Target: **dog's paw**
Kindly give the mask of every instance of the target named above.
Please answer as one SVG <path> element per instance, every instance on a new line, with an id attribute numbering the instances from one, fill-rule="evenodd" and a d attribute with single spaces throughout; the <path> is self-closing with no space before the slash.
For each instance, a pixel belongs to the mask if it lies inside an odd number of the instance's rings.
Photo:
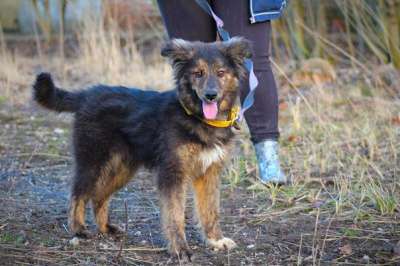
<path id="1" fill-rule="evenodd" d="M 172 256 L 176 258 L 181 262 L 191 262 L 193 254 L 191 249 L 185 240 L 180 239 L 180 241 L 174 241 L 172 245 L 171 242 L 168 247 L 168 253 Z"/>
<path id="2" fill-rule="evenodd" d="M 190 248 L 186 248 L 184 249 L 179 251 L 169 252 L 172 256 L 176 258 L 180 263 L 188 263 L 192 262 L 193 258 L 193 253 L 191 249 Z"/>
<path id="3" fill-rule="evenodd" d="M 109 223 L 104 226 L 99 228 L 98 229 L 98 235 L 102 237 L 110 237 L 115 240 L 119 240 L 123 238 L 121 237 L 124 237 L 125 233 L 119 226 L 112 224 Z"/>
<path id="4" fill-rule="evenodd" d="M 119 226 L 112 224 L 107 224 L 107 233 L 113 235 L 120 236 L 124 234 L 124 232 Z"/>
<path id="5" fill-rule="evenodd" d="M 81 229 L 77 231 L 76 231 L 74 235 L 77 237 L 85 239 L 89 239 L 93 238 L 93 236 L 91 232 L 85 228 L 83 228 Z"/>
<path id="6" fill-rule="evenodd" d="M 211 247 L 215 250 L 230 250 L 236 247 L 237 245 L 232 239 L 224 237 L 218 240 L 212 239 L 208 239 L 207 241 L 207 245 Z"/>

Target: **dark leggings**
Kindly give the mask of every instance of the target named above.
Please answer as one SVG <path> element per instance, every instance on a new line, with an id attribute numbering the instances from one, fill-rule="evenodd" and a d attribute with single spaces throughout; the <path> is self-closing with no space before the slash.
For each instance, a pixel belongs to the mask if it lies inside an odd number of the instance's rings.
<path id="1" fill-rule="evenodd" d="M 269 59 L 270 51 L 270 39 L 271 26 L 269 21 L 262 23 L 250 24 L 249 19 L 249 1 L 243 0 L 217 0 L 213 1 L 209 1 L 214 11 L 224 22 L 224 28 L 229 32 L 231 36 L 243 36 L 252 42 L 253 46 L 253 54 L 254 70 L 259 82 L 255 95 L 255 102 L 253 106 L 245 112 L 245 118 L 250 130 L 251 140 L 255 143 L 268 139 L 276 139 L 279 137 L 278 122 L 278 100 L 277 89 L 271 68 Z M 159 7 L 169 36 L 171 38 L 180 38 L 191 41 L 199 40 L 205 42 L 212 42 L 216 40 L 216 28 L 214 20 L 205 11 L 200 8 L 194 0 L 158 0 Z M 243 100 L 248 92 L 248 81 L 243 81 L 241 88 L 241 99 Z"/>

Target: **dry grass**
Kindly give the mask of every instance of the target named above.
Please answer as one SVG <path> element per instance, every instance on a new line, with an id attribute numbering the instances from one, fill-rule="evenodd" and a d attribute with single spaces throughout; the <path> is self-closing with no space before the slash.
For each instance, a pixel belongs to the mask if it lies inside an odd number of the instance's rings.
<path id="1" fill-rule="evenodd" d="M 116 25 L 111 22 L 107 30 L 105 30 L 103 24 L 95 19 L 89 19 L 84 22 L 82 30 L 79 34 L 79 42 L 82 53 L 78 62 L 79 68 L 84 70 L 92 79 L 97 79 L 101 76 L 100 82 L 115 84 L 126 84 L 143 88 L 147 87 L 161 89 L 167 89 L 172 87 L 171 76 L 171 70 L 168 64 L 159 61 L 149 65 L 143 61 L 142 57 L 138 52 L 134 40 L 133 34 L 127 34 Z M 121 39 L 123 38 L 125 43 L 121 50 Z"/>
<path id="2" fill-rule="evenodd" d="M 2 83 L 2 95 L 14 103 L 23 103 L 29 99 L 30 91 L 29 84 L 33 81 L 34 75 L 42 71 L 47 71 L 53 73 L 61 86 L 69 88 L 77 88 L 95 83 L 100 83 L 163 90 L 171 88 L 173 83 L 171 75 L 171 69 L 168 64 L 157 55 L 156 60 L 152 59 L 145 61 L 137 49 L 133 34 L 127 34 L 128 31 L 123 30 L 110 20 L 106 29 L 102 20 L 89 15 L 80 26 L 80 31 L 76 33 L 78 37 L 74 49 L 80 50 L 71 57 L 66 57 L 58 51 L 58 39 L 49 44 L 55 46 L 56 50 L 46 54 L 42 47 L 50 45 L 39 36 L 35 35 L 35 42 L 30 44 L 36 46 L 37 54 L 21 55 L 17 49 L 8 49 L 0 27 L 0 79 Z"/>
<path id="3" fill-rule="evenodd" d="M 335 63 L 344 63 L 338 53 L 328 43 L 340 43 L 342 50 L 351 56 L 351 61 L 345 62 L 354 66 L 354 60 L 366 63 L 372 60 L 377 60 L 381 63 L 392 63 L 398 70 L 400 66 L 400 16 L 398 10 L 400 6 L 400 0 L 384 0 L 374 1 L 356 0 L 352 1 L 340 0 L 331 1 L 303 0 L 289 4 L 286 16 L 274 22 L 277 30 L 274 47 L 279 58 L 284 57 L 295 58 L 301 60 L 305 58 L 323 57 Z M 278 39 L 283 42 L 284 46 L 279 45 Z"/>
<path id="4" fill-rule="evenodd" d="M 224 209 L 232 209 L 232 214 L 225 212 L 226 230 L 238 238 L 245 247 L 226 257 L 233 265 L 242 261 L 255 264 L 260 252 L 272 264 L 322 265 L 333 263 L 366 264 L 400 263 L 399 258 L 389 249 L 379 249 L 387 244 L 394 249 L 400 238 L 399 216 L 400 182 L 400 127 L 399 74 L 391 67 L 375 65 L 371 62 L 357 61 L 357 54 L 342 53 L 339 46 L 330 44 L 330 48 L 341 54 L 341 59 L 357 64 L 347 68 L 334 67 L 335 77 L 326 82 L 317 70 L 302 86 L 302 80 L 294 81 L 296 70 L 282 65 L 292 66 L 294 62 L 273 62 L 281 90 L 280 120 L 281 132 L 281 156 L 284 169 L 294 184 L 284 187 L 265 187 L 256 182 L 257 171 L 253 152 L 245 131 L 239 135 L 237 154 L 233 155 L 231 167 L 225 173 L 223 195 Z M 6 47 L 3 35 L 0 35 L 0 109 L 19 111 L 29 105 L 31 83 L 35 73 L 44 70 L 52 72 L 61 85 L 74 88 L 98 82 L 164 90 L 172 86 L 171 69 L 160 57 L 148 64 L 137 50 L 133 37 L 110 23 L 107 31 L 97 19 L 89 18 L 78 33 L 78 51 L 73 57 L 42 51 L 32 57 L 23 56 L 18 52 L 12 52 Z M 22 199 L 14 200 L 11 188 L 1 200 L 8 206 L 9 216 L 0 219 L 0 257 L 25 262 L 27 253 L 35 254 L 33 261 L 38 264 L 94 263 L 129 264 L 161 263 L 164 257 L 136 256 L 138 250 L 129 250 L 131 243 L 116 262 L 115 256 L 120 247 L 106 240 L 107 248 L 97 243 L 85 243 L 79 248 L 71 248 L 59 243 L 45 242 L 40 248 L 18 241 L 18 230 L 29 230 L 17 211 L 24 213 L 28 207 L 43 213 L 43 206 L 24 206 Z M 59 146 L 66 147 L 67 134 L 57 137 L 62 143 L 49 141 L 36 144 L 34 136 L 51 140 L 56 133 L 45 128 L 44 121 L 35 116 L 30 121 L 22 110 L 22 117 L 15 120 L 1 113 L 0 117 L 9 127 L 5 128 L 0 137 L 0 151 L 24 166 L 23 171 L 55 165 L 54 173 L 67 176 L 64 170 L 70 168 L 70 156 L 68 152 L 59 154 Z M 157 221 L 154 198 L 149 197 L 150 206 L 139 205 L 132 212 Z M 119 220 L 124 221 L 123 200 L 119 199 L 115 211 Z M 58 235 L 68 239 L 62 227 L 65 215 L 61 219 Z M 36 225 L 45 226 L 47 221 L 38 219 Z M 130 195 L 139 195 L 141 190 L 133 189 Z M 57 170 L 58 165 L 66 159 L 68 163 Z M 214 261 L 209 257 L 202 257 L 204 263 Z M 146 252 L 159 252 L 153 245 Z M 6 177 L 10 169 L 1 169 Z M 252 251 L 253 238 L 257 249 Z M 64 123 L 56 127 L 68 128 Z M 133 223 L 142 223 L 139 217 Z M 38 241 L 51 241 L 42 237 Z M 53 122 L 60 118 L 50 118 Z M 241 236 L 244 231 L 248 236 Z"/>

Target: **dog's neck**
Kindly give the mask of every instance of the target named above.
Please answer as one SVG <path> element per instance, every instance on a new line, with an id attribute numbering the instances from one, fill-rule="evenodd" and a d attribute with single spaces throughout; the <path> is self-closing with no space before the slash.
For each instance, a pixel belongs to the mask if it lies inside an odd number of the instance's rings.
<path id="1" fill-rule="evenodd" d="M 197 118 L 197 119 L 210 126 L 218 128 L 222 128 L 235 127 L 236 129 L 240 129 L 239 125 L 237 121 L 240 109 L 241 108 L 237 105 L 238 106 L 232 106 L 229 110 L 222 112 L 219 113 L 216 118 L 212 120 L 203 118 L 200 116 L 196 114 L 187 107 L 181 99 L 178 99 L 179 102 L 181 106 L 184 110 L 188 116 L 193 116 Z"/>

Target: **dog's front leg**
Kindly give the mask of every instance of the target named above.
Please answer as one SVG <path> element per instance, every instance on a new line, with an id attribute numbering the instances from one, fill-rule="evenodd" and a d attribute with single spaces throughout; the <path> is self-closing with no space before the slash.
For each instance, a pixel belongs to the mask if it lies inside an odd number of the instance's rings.
<path id="1" fill-rule="evenodd" d="M 179 173 L 175 173 L 167 174 L 161 171 L 162 175 L 159 176 L 158 184 L 160 196 L 161 218 L 162 229 L 168 242 L 168 250 L 171 255 L 175 255 L 181 258 L 185 254 L 190 261 L 192 253 L 188 244 L 187 243 L 185 233 L 185 210 L 186 188 L 186 183 Z"/>
<path id="2" fill-rule="evenodd" d="M 208 168 L 205 174 L 197 178 L 193 182 L 193 186 L 195 193 L 195 202 L 197 218 L 200 222 L 205 240 L 207 244 L 217 250 L 229 250 L 237 246 L 235 242 L 229 238 L 223 237 L 219 222 L 219 205 L 220 201 L 219 190 L 219 186 L 220 182 L 219 177 L 221 166 L 216 163 Z"/>

